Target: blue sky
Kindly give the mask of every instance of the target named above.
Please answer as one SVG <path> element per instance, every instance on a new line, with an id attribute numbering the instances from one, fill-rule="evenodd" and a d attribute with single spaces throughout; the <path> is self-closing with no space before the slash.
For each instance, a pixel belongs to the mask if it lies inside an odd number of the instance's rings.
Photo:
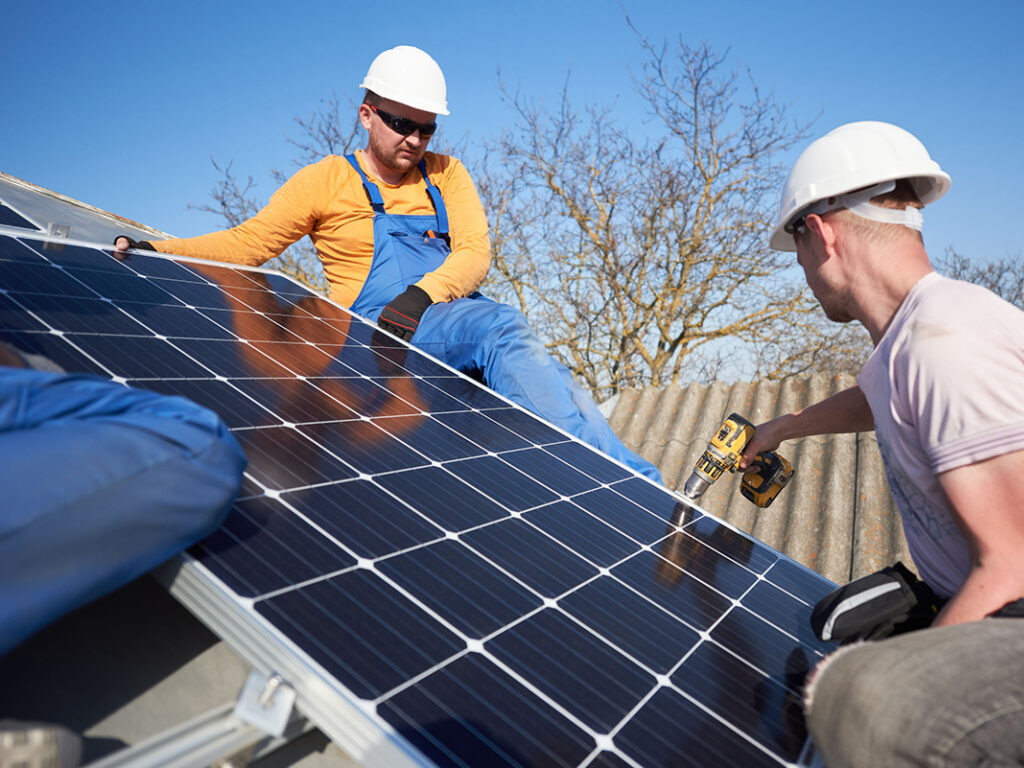
<path id="1" fill-rule="evenodd" d="M 297 135 L 294 117 L 310 115 L 331 92 L 358 99 L 360 78 L 377 52 L 400 43 L 421 46 L 439 61 L 447 77 L 451 117 L 441 119 L 447 140 L 479 142 L 513 119 L 497 91 L 498 75 L 533 98 L 553 104 L 566 78 L 575 104 L 616 102 L 618 120 L 643 120 L 631 82 L 645 58 L 624 14 L 651 40 L 708 41 L 717 51 L 729 50 L 728 66 L 749 68 L 756 83 L 786 105 L 795 120 L 816 119 L 814 136 L 850 120 L 876 119 L 894 122 L 917 134 L 954 180 L 951 192 L 925 214 L 925 242 L 934 256 L 951 246 L 979 261 L 1022 253 L 1019 202 L 1024 157 L 1022 140 L 1024 53 L 1019 40 L 1024 2 L 860 2 L 819 4 L 677 0 L 524 0 L 514 3 L 466 2 L 364 3 L 293 0 L 289 2 L 50 2 L 38 0 L 5 8 L 0 81 L 0 171 L 184 237 L 219 227 L 218 219 L 185 206 L 206 203 L 217 176 L 209 160 L 232 161 L 239 176 L 253 175 L 263 200 L 276 188 L 269 169 L 289 170 L 296 151 L 284 138 Z"/>

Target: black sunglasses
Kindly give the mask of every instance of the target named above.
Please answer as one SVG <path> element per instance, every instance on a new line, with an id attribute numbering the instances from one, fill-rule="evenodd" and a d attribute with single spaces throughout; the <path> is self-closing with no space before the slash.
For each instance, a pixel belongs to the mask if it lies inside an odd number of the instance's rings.
<path id="1" fill-rule="evenodd" d="M 795 219 L 789 224 L 784 227 L 785 231 L 792 235 L 805 232 L 806 226 L 806 215 L 801 215 Z"/>
<path id="2" fill-rule="evenodd" d="M 369 105 L 371 110 L 375 112 L 385 123 L 390 129 L 403 136 L 410 135 L 418 130 L 421 137 L 425 139 L 431 137 L 435 132 L 437 128 L 436 122 L 426 123 L 419 123 L 415 121 L 386 112 L 373 105 Z"/>

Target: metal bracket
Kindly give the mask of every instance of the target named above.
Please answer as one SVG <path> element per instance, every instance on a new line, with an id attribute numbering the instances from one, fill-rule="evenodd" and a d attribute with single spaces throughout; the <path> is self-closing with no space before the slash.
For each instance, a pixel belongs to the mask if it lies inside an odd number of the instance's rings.
<path id="1" fill-rule="evenodd" d="M 90 764 L 88 768 L 240 768 L 259 756 L 265 755 L 312 728 L 311 724 L 293 710 L 296 692 L 279 674 L 264 675 L 251 670 L 234 706 L 227 703 L 196 718 Z"/>
<path id="2" fill-rule="evenodd" d="M 296 696 L 294 688 L 279 674 L 273 672 L 268 676 L 253 670 L 249 675 L 235 704 L 234 713 L 239 719 L 257 727 L 269 734 L 278 737 L 282 735 L 290 719 Z"/>

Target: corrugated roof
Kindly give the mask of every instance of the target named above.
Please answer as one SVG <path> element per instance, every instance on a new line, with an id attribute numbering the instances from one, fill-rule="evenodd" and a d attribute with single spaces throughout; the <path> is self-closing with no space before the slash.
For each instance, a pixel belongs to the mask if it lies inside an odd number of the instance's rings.
<path id="1" fill-rule="evenodd" d="M 700 500 L 706 510 L 836 582 L 841 584 L 900 560 L 912 567 L 898 512 L 892 499 L 874 432 L 802 438 L 782 444 L 779 452 L 792 462 L 796 474 L 769 509 L 759 509 L 740 495 L 739 474 L 722 477 Z M 736 411 L 756 424 L 816 402 L 856 383 L 853 375 L 819 375 L 776 382 L 676 386 L 623 391 L 618 397 L 609 417 L 609 424 L 627 445 L 659 467 L 666 485 L 680 492 L 695 463 L 726 415 Z"/>

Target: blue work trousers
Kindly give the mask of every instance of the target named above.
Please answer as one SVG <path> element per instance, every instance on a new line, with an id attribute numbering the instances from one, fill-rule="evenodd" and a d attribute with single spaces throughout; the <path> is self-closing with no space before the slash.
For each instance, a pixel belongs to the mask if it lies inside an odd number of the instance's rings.
<path id="1" fill-rule="evenodd" d="M 410 343 L 459 371 L 477 373 L 487 385 L 513 402 L 541 416 L 562 429 L 659 483 L 662 479 L 657 468 L 626 447 L 611 429 L 588 393 L 577 383 L 569 370 L 550 355 L 541 341 L 531 330 L 524 315 L 512 307 L 476 294 L 471 297 L 431 305 L 424 314 Z"/>
<path id="2" fill-rule="evenodd" d="M 493 390 L 659 483 L 662 477 L 656 467 L 625 447 L 608 425 L 587 392 L 575 382 L 569 370 L 551 357 L 519 311 L 478 294 L 428 306 L 410 343 L 463 373 L 475 374 Z M 367 176 L 353 154 L 346 158 L 361 178 L 373 210 L 374 255 L 369 275 L 351 309 L 374 322 L 387 304 L 428 273 L 439 268 L 451 253 L 445 238 L 436 235 L 447 232 L 449 223 L 443 196 L 428 178 L 425 163 L 418 165 L 436 215 L 389 215 L 378 187 Z"/>
<path id="3" fill-rule="evenodd" d="M 238 490 L 246 458 L 217 415 L 186 400 L 127 387 L 96 377 L 0 367 L 0 610 L 0 655 L 61 615 L 132 580 L 213 531 L 221 523 Z"/>

